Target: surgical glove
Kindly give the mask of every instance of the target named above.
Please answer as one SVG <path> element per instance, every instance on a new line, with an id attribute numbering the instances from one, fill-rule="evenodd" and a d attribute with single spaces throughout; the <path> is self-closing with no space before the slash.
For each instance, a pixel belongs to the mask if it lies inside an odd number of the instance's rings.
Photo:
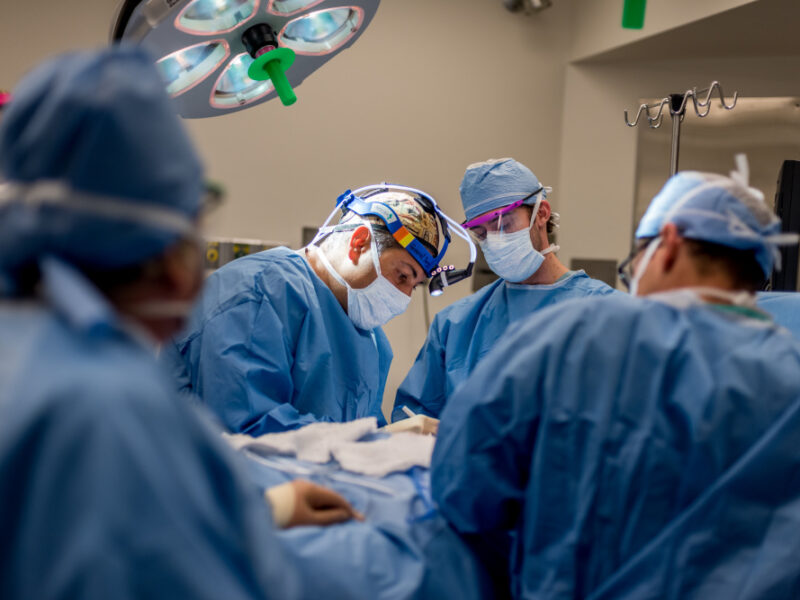
<path id="1" fill-rule="evenodd" d="M 423 434 L 437 435 L 439 420 L 422 414 L 418 414 L 410 418 L 398 421 L 379 429 L 380 432 L 388 433 L 409 432 Z"/>
<path id="2" fill-rule="evenodd" d="M 289 528 L 302 525 L 313 525 L 324 526 L 344 522 L 353 519 L 363 521 L 364 517 L 349 504 L 344 498 L 334 491 L 306 480 L 298 479 L 269 489 L 265 493 L 265 497 L 272 508 L 273 518 L 276 525 L 281 528 Z"/>

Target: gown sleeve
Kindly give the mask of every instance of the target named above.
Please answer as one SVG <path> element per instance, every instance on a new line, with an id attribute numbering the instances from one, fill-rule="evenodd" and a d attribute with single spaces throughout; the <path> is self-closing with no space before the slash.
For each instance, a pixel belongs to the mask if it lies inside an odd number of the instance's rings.
<path id="1" fill-rule="evenodd" d="M 39 590 L 41 598 L 153 598 L 240 599 L 301 597 L 299 576 L 285 558 L 261 494 L 246 480 L 236 459 L 189 406 L 165 394 L 154 397 L 151 386 L 115 381 L 118 376 L 63 389 L 61 397 L 18 439 L 16 447 L 30 450 L 16 454 L 14 494 L 25 509 L 15 523 L 14 568 L 20 590 Z"/>
<path id="2" fill-rule="evenodd" d="M 409 418 L 401 407 L 406 406 L 415 413 L 430 416 L 438 419 L 446 401 L 446 377 L 445 350 L 441 338 L 438 315 L 431 325 L 426 340 L 408 374 L 397 391 L 392 417 L 393 422 Z"/>
<path id="3" fill-rule="evenodd" d="M 211 318 L 205 326 L 195 366 L 203 400 L 232 431 L 256 436 L 267 433 L 292 429 L 321 420 L 310 413 L 300 413 L 291 403 L 294 391 L 292 372 L 295 351 L 290 333 L 293 325 L 282 322 L 267 296 L 259 301 L 245 301 Z"/>

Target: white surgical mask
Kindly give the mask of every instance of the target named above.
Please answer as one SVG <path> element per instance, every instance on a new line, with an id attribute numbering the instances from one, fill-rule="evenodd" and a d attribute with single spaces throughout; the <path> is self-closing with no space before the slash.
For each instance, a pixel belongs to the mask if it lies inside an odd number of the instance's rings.
<path id="1" fill-rule="evenodd" d="M 327 259 L 322 249 L 318 247 L 318 255 L 329 273 L 341 284 L 347 288 L 347 314 L 355 326 L 365 330 L 370 330 L 383 325 L 406 310 L 410 302 L 410 297 L 396 287 L 382 275 L 377 251 L 374 242 L 374 235 L 372 235 L 371 248 L 371 254 L 374 266 L 378 277 L 365 288 L 352 288 L 332 266 Z M 367 223 L 371 233 L 373 229 Z"/>
<path id="2" fill-rule="evenodd" d="M 660 236 L 653 239 L 648 245 L 643 256 L 636 269 L 630 285 L 629 291 L 631 296 L 638 296 L 638 285 L 650 262 L 653 256 L 660 245 L 661 241 L 661 237 Z"/>
<path id="3" fill-rule="evenodd" d="M 541 197 L 534 206 L 530 224 L 528 228 L 513 233 L 493 232 L 487 233 L 486 238 L 480 245 L 488 265 L 498 276 L 507 281 L 514 283 L 522 282 L 532 276 L 541 266 L 545 259 L 545 255 L 558 250 L 559 246 L 551 245 L 540 252 L 534 248 L 530 237 L 530 231 L 534 223 L 541 200 Z"/>

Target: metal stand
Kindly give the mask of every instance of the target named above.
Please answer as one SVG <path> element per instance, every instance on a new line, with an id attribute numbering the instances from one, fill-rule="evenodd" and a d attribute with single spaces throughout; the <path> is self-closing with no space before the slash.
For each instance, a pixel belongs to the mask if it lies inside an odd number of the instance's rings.
<path id="1" fill-rule="evenodd" d="M 641 104 L 634 120 L 630 122 L 627 109 L 624 113 L 626 126 L 636 127 L 641 119 L 642 114 L 646 114 L 649 127 L 656 130 L 661 127 L 663 121 L 664 107 L 669 105 L 669 112 L 672 119 L 672 136 L 671 143 L 670 176 L 678 172 L 679 164 L 680 140 L 682 123 L 686 115 L 686 110 L 690 99 L 693 105 L 695 114 L 702 119 L 710 113 L 713 92 L 717 91 L 722 109 L 731 110 L 736 106 L 738 98 L 738 92 L 734 92 L 731 105 L 726 104 L 722 88 L 718 81 L 713 81 L 708 88 L 698 91 L 696 87 L 679 94 L 672 94 L 653 104 Z M 705 93 L 705 99 L 697 99 Z M 650 110 L 655 110 L 654 115 Z"/>

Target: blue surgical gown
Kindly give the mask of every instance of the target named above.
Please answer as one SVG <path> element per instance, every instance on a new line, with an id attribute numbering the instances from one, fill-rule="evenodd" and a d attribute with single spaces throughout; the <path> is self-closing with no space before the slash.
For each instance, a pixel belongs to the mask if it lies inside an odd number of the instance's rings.
<path id="1" fill-rule="evenodd" d="M 800 461 L 797 450 L 800 433 L 800 399 L 797 399 L 742 457 L 686 510 L 590 596 L 591 600 L 703 600 L 707 598 L 735 598 L 741 600 L 800 598 L 800 570 L 797 559 L 800 554 Z"/>
<path id="2" fill-rule="evenodd" d="M 800 342 L 761 313 L 704 305 L 678 309 L 661 302 L 618 295 L 601 299 L 571 301 L 531 316 L 481 362 L 444 410 L 432 464 L 433 495 L 446 519 L 460 532 L 481 541 L 512 531 L 514 541 L 510 571 L 515 598 L 570 598 L 590 596 L 669 525 L 741 458 L 800 396 Z M 742 518 L 752 517 L 757 527 L 768 528 L 769 520 L 758 519 L 770 502 L 752 504 L 743 496 L 738 506 Z M 727 587 L 732 598 L 743 572 L 723 568 L 718 576 L 731 582 Z M 697 525 L 698 540 L 714 527 L 725 527 L 711 517 Z M 652 572 L 643 568 L 637 576 L 646 580 Z M 656 555 L 655 562 L 671 560 L 668 554 Z M 781 454 L 783 460 L 796 460 L 796 453 Z M 769 483 L 779 487 L 785 483 L 778 477 Z"/>
<path id="3" fill-rule="evenodd" d="M 438 418 L 446 402 L 457 386 L 466 379 L 478 363 L 496 344 L 510 324 L 528 316 L 538 310 L 566 300 L 588 296 L 602 296 L 614 293 L 613 289 L 604 283 L 588 277 L 583 271 L 575 271 L 551 285 L 531 285 L 513 284 L 500 279 L 486 286 L 477 292 L 445 308 L 436 315 L 425 342 L 409 372 L 397 392 L 392 420 L 401 420 L 407 417 L 401 407 L 406 405 L 414 412 Z"/>
<path id="4" fill-rule="evenodd" d="M 800 293 L 796 292 L 763 292 L 758 294 L 758 306 L 763 310 L 771 314 L 777 323 L 792 332 L 796 337 L 800 339 Z"/>
<path id="5" fill-rule="evenodd" d="M 381 478 L 371 477 L 343 471 L 334 463 L 320 465 L 285 457 L 263 457 L 246 452 L 253 479 L 265 489 L 299 476 L 337 491 L 365 516 L 364 522 L 353 521 L 326 527 L 295 527 L 278 533 L 290 559 L 300 571 L 315 574 L 305 581 L 307 598 L 338 598 L 371 600 L 451 598 L 461 600 L 485 600 L 492 597 L 487 574 L 474 554 L 433 507 L 430 495 L 430 471 L 420 467 Z M 331 594 L 331 585 L 340 586 L 341 592 L 337 595 Z"/>
<path id="6" fill-rule="evenodd" d="M 285 557 L 261 493 L 247 478 L 246 470 L 191 407 L 178 399 L 152 352 L 122 324 L 93 287 L 67 266 L 51 264 L 46 282 L 47 302 L 0 302 L 0 548 L 0 597 L 5 599 L 106 598 L 278 599 L 302 597 L 300 575 Z"/>
<path id="7" fill-rule="evenodd" d="M 233 260 L 210 276 L 186 332 L 165 347 L 163 357 L 183 392 L 195 394 L 233 431 L 254 435 L 291 429 L 316 420 L 341 422 L 374 415 L 381 424 L 385 423 L 381 410 L 383 392 L 392 357 L 389 342 L 380 327 L 368 332 L 355 327 L 333 294 L 300 254 L 284 247 Z"/>

